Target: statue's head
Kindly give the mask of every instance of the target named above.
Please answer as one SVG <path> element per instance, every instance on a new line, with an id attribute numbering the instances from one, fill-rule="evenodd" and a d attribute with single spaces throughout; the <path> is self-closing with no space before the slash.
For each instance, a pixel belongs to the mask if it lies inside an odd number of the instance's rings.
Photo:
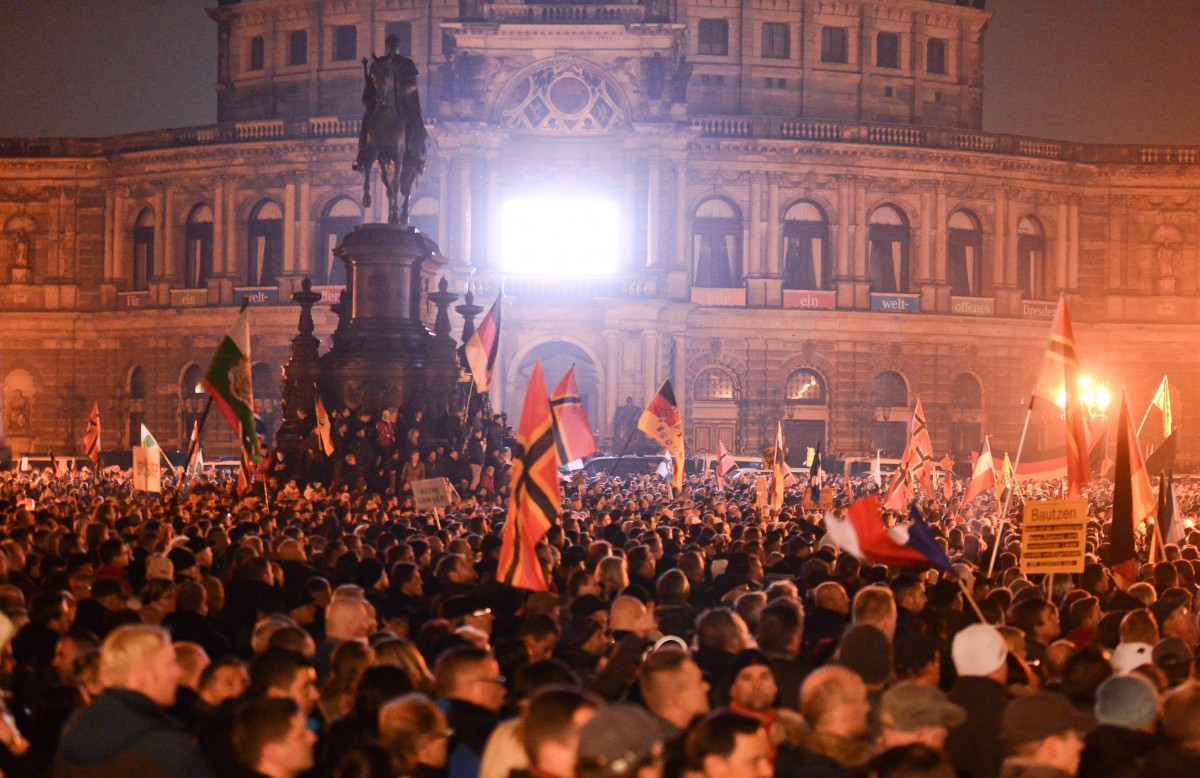
<path id="1" fill-rule="evenodd" d="M 394 53 L 399 50 L 400 40 L 398 36 L 393 34 L 394 35 L 388 35 L 385 40 L 385 48 L 388 53 Z"/>

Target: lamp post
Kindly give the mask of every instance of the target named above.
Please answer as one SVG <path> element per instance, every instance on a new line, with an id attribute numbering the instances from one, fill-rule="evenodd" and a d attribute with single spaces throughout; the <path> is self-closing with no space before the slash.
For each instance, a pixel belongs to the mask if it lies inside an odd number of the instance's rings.
<path id="1" fill-rule="evenodd" d="M 1106 425 L 1108 420 L 1107 411 L 1112 399 L 1112 395 L 1107 382 L 1095 380 L 1088 374 L 1078 376 L 1077 383 L 1081 404 L 1088 417 L 1089 427 L 1097 425 Z M 1065 410 L 1066 396 L 1064 387 L 1056 394 L 1056 401 L 1062 411 L 1059 417 L 1065 421 L 1066 415 Z M 1106 436 L 1104 453 L 1107 458 L 1107 438 Z"/>

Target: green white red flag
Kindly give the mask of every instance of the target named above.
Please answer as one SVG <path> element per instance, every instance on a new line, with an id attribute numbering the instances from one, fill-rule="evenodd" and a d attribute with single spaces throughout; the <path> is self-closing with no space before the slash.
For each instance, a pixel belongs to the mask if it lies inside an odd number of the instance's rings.
<path id="1" fill-rule="evenodd" d="M 263 456 L 255 424 L 249 326 L 249 309 L 243 306 L 233 328 L 221 342 L 203 379 L 203 383 L 228 423 L 239 436 L 242 448 L 251 462 L 260 462 Z"/>

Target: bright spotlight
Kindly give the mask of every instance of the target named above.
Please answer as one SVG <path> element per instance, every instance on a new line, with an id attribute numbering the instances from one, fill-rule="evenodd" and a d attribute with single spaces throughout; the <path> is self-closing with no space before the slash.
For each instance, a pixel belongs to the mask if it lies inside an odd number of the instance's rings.
<path id="1" fill-rule="evenodd" d="M 504 201 L 501 214 L 500 255 L 501 267 L 505 272 L 522 275 L 567 276 L 593 276 L 614 274 L 619 270 L 620 256 L 619 245 L 620 229 L 618 205 L 615 201 L 591 195 L 573 195 L 566 192 L 533 196 L 519 196 Z"/>

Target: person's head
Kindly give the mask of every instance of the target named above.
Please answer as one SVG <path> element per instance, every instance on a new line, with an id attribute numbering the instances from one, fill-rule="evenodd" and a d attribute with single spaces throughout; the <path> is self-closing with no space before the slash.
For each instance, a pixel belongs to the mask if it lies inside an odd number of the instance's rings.
<path id="1" fill-rule="evenodd" d="M 166 630 L 152 625 L 130 624 L 118 627 L 110 633 L 101 646 L 100 655 L 100 680 L 106 688 L 123 689 L 140 693 L 162 707 L 174 705 L 181 670 L 176 659 L 175 649 Z"/>
<path id="2" fill-rule="evenodd" d="M 626 703 L 618 703 L 601 707 L 580 730 L 575 773 L 578 778 L 660 778 L 663 774 L 663 745 L 669 734 L 667 727 L 642 707 Z"/>
<path id="3" fill-rule="evenodd" d="M 67 594 L 61 591 L 55 590 L 40 593 L 32 598 L 29 605 L 29 616 L 32 623 L 45 627 L 61 635 L 65 635 L 70 629 L 73 617 L 72 612 L 72 603 Z"/>
<path id="4" fill-rule="evenodd" d="M 724 608 L 713 608 L 702 613 L 696 621 L 696 646 L 702 650 L 735 654 L 750 646 L 750 634 L 745 622 L 737 613 Z"/>
<path id="5" fill-rule="evenodd" d="M 646 706 L 651 712 L 681 729 L 688 727 L 695 718 L 709 712 L 708 694 L 710 687 L 699 667 L 687 652 L 673 647 L 664 647 L 650 653 L 643 663 L 639 677 L 639 688 Z"/>
<path id="6" fill-rule="evenodd" d="M 745 649 L 737 655 L 732 666 L 732 679 L 728 695 L 730 703 L 756 713 L 766 713 L 774 705 L 778 690 L 775 674 L 767 657 L 756 649 Z"/>
<path id="7" fill-rule="evenodd" d="M 877 628 L 890 641 L 894 637 L 897 620 L 896 603 L 891 589 L 880 586 L 866 586 L 856 594 L 853 603 L 852 623 L 857 624 L 868 624 Z"/>
<path id="8" fill-rule="evenodd" d="M 819 584 L 813 592 L 814 603 L 819 608 L 830 610 L 843 615 L 850 615 L 851 601 L 844 587 L 839 583 L 832 581 L 827 581 Z"/>
<path id="9" fill-rule="evenodd" d="M 95 636 L 89 633 L 70 633 L 60 638 L 56 645 L 52 664 L 58 675 L 61 682 L 66 683 L 71 671 L 72 664 L 77 657 L 99 648 L 99 642 Z"/>
<path id="10" fill-rule="evenodd" d="M 1159 710 L 1157 690 L 1150 681 L 1137 675 L 1112 676 L 1103 682 L 1097 690 L 1094 712 L 1097 723 L 1151 734 L 1155 728 Z"/>
<path id="11" fill-rule="evenodd" d="M 619 596 L 613 602 L 610 608 L 608 622 L 611 632 L 629 632 L 641 637 L 646 637 L 657 629 L 657 624 L 653 611 L 648 608 L 639 599 L 629 596 Z"/>
<path id="12" fill-rule="evenodd" d="M 758 719 L 725 710 L 715 712 L 698 722 L 688 734 L 685 743 L 685 755 L 687 768 L 705 778 L 770 778 L 774 774 L 771 753 L 772 749 L 768 734 Z"/>
<path id="13" fill-rule="evenodd" d="M 202 646 L 194 642 L 186 641 L 179 641 L 174 644 L 177 661 L 180 669 L 180 678 L 179 685 L 198 691 L 201 674 L 210 662 L 208 655 Z"/>
<path id="14" fill-rule="evenodd" d="M 368 637 L 373 630 L 374 618 L 370 608 L 364 600 L 351 598 L 334 598 L 326 608 L 326 633 L 328 637 L 340 640 L 354 640 Z"/>
<path id="15" fill-rule="evenodd" d="M 1008 704 L 1003 714 L 1001 727 L 1003 740 L 1010 754 L 1033 764 L 1057 769 L 1071 775 L 1076 773 L 1084 743 L 1082 738 L 1091 728 L 1090 718 L 1077 711 L 1065 696 L 1052 692 L 1037 692 L 1031 695 L 1015 699 Z"/>
<path id="16" fill-rule="evenodd" d="M 1058 609 L 1051 603 L 1043 599 L 1035 597 L 1015 603 L 1009 610 L 1008 622 L 1022 630 L 1026 638 L 1046 646 L 1061 634 Z"/>
<path id="17" fill-rule="evenodd" d="M 239 658 L 225 657 L 209 664 L 200 675 L 198 691 L 201 701 L 214 709 L 224 701 L 239 697 L 245 692 L 249 684 L 249 674 L 243 662 Z"/>
<path id="18" fill-rule="evenodd" d="M 803 638 L 803 611 L 798 602 L 789 598 L 774 599 L 761 611 L 755 634 L 755 639 L 759 649 L 769 656 L 780 656 L 794 659 L 800 654 Z"/>
<path id="19" fill-rule="evenodd" d="M 521 743 L 531 766 L 541 774 L 566 777 L 574 775 L 580 730 L 592 717 L 600 704 L 599 700 L 575 688 L 562 686 L 550 686 L 539 690 L 528 701 L 521 713 L 520 722 Z"/>
<path id="20" fill-rule="evenodd" d="M 870 710 L 866 686 L 858 675 L 851 670 L 837 665 L 826 665 L 812 672 L 805 680 L 801 688 L 800 699 L 800 712 L 814 732 L 849 738 L 861 738 L 868 733 L 867 717 Z"/>
<path id="21" fill-rule="evenodd" d="M 411 693 L 385 702 L 378 712 L 378 728 L 380 741 L 406 771 L 398 774 L 411 774 L 420 765 L 440 769 L 446 765 L 449 738 L 454 734 L 449 728 L 444 714 L 432 700 L 420 693 Z"/>
<path id="22" fill-rule="evenodd" d="M 949 701 L 944 693 L 935 687 L 918 682 L 902 682 L 888 689 L 882 696 L 879 707 L 879 718 L 881 726 L 880 745 L 883 749 L 915 743 L 921 743 L 935 750 L 942 750 L 950 730 L 964 723 L 966 719 L 965 710 Z"/>
<path id="23" fill-rule="evenodd" d="M 1137 609 L 1128 612 L 1121 618 L 1119 629 L 1119 643 L 1141 643 L 1153 646 L 1159 641 L 1158 625 L 1149 609 Z"/>
<path id="24" fill-rule="evenodd" d="M 251 663 L 248 694 L 251 698 L 274 697 L 291 698 L 306 715 L 311 713 L 320 695 L 316 686 L 317 674 L 312 662 L 302 655 L 294 652 L 278 649 L 267 649 Z"/>
<path id="25" fill-rule="evenodd" d="M 313 748 L 317 739 L 315 734 L 309 730 L 305 714 L 293 700 L 286 698 L 264 698 L 250 701 L 238 710 L 233 726 L 231 740 L 238 762 L 244 766 L 272 778 L 292 778 L 315 766 Z"/>
<path id="26" fill-rule="evenodd" d="M 875 778 L 955 778 L 956 771 L 943 751 L 934 749 L 920 743 L 912 743 L 885 749 L 874 756 L 869 764 L 870 774 Z"/>
<path id="27" fill-rule="evenodd" d="M 501 674 L 499 664 L 491 652 L 474 647 L 458 647 L 446 651 L 438 657 L 434 671 L 436 688 L 440 697 L 468 702 L 491 711 L 499 711 L 503 705 L 506 694 L 505 679 Z"/>
<path id="28" fill-rule="evenodd" d="M 890 585 L 897 607 L 913 613 L 921 612 L 927 603 L 928 599 L 923 579 L 912 573 L 903 573 L 893 578 Z"/>
<path id="29" fill-rule="evenodd" d="M 1198 643 L 1197 624 L 1191 610 L 1191 597 L 1187 591 L 1181 588 L 1175 587 L 1164 590 L 1151 609 L 1159 625 L 1161 638 L 1177 637 L 1190 646 L 1194 646 Z"/>
<path id="30" fill-rule="evenodd" d="M 959 676 L 992 678 L 1000 683 L 1005 683 L 1007 678 L 1007 668 L 1008 648 L 1005 639 L 994 626 L 982 624 L 973 624 L 958 632 L 953 639 L 951 652 L 956 671 Z"/>

